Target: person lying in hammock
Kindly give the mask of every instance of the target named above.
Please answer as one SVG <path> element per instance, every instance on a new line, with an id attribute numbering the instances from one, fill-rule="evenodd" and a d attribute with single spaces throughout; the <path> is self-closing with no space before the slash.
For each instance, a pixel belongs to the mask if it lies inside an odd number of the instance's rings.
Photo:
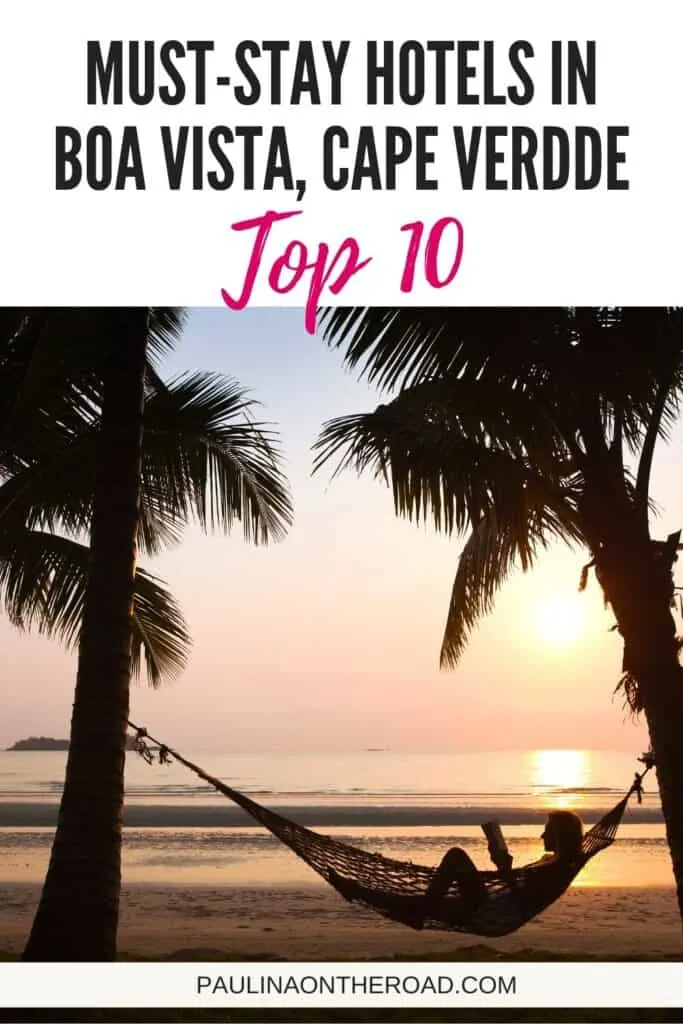
<path id="1" fill-rule="evenodd" d="M 436 870 L 425 895 L 420 915 L 423 921 L 438 912 L 439 902 L 447 893 L 453 883 L 457 883 L 463 918 L 473 920 L 491 913 L 499 914 L 509 902 L 510 913 L 515 911 L 517 881 L 512 869 L 512 860 L 496 822 L 484 828 L 489 838 L 489 852 L 502 880 L 507 884 L 497 890 L 490 891 L 470 856 L 461 847 L 454 847 L 447 851 Z M 565 866 L 570 872 L 576 857 L 580 854 L 583 835 L 583 824 L 580 817 L 571 810 L 551 811 L 541 837 L 546 853 L 541 859 L 525 867 L 555 866 L 561 873 Z"/>

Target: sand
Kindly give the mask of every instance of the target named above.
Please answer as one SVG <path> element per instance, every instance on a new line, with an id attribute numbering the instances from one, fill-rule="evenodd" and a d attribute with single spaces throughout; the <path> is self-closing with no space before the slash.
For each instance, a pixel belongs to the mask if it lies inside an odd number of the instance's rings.
<path id="1" fill-rule="evenodd" d="M 420 958 L 437 954 L 459 956 L 469 949 L 475 958 L 482 945 L 509 955 L 534 950 L 583 957 L 630 957 L 659 958 L 683 955 L 683 938 L 673 888 L 574 888 L 551 908 L 511 937 L 483 941 L 473 936 L 432 932 L 419 933 L 384 920 L 367 911 L 349 906 L 333 892 L 319 885 L 257 889 L 184 887 L 142 885 L 123 888 L 119 951 L 133 959 L 173 957 L 177 959 L 266 958 L 299 960 L 380 959 L 402 956 Z M 26 938 L 39 893 L 37 885 L 8 884 L 0 886 L 0 954 L 18 955 Z"/>

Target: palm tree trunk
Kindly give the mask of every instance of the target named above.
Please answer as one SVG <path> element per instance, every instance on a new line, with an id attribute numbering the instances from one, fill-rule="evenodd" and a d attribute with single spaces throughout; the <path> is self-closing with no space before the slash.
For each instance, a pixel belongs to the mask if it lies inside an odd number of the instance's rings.
<path id="1" fill-rule="evenodd" d="M 644 707 L 652 747 L 656 760 L 656 769 L 663 813 L 675 880 L 679 910 L 683 921 L 683 670 L 680 665 L 672 665 L 668 671 L 660 671 L 656 679 L 642 680 Z"/>
<path id="2" fill-rule="evenodd" d="M 614 589 L 614 578 L 605 587 L 615 612 L 624 643 L 623 669 L 630 681 L 630 688 L 627 693 L 636 707 L 644 711 L 648 727 L 651 747 L 655 757 L 657 778 L 676 886 L 679 909 L 683 922 L 683 669 L 679 662 L 675 624 L 670 607 L 670 570 L 655 564 L 636 573 L 627 572 Z M 624 549 L 624 559 L 629 559 L 629 553 Z"/>
<path id="3" fill-rule="evenodd" d="M 650 538 L 646 527 L 633 517 L 633 506 L 615 504 L 610 508 L 603 504 L 602 513 L 603 522 L 594 529 L 598 516 L 586 522 L 600 582 L 615 615 L 624 643 L 623 671 L 630 687 L 626 691 L 633 707 L 644 711 L 656 764 L 657 777 L 681 916 L 683 921 L 683 670 L 679 661 L 679 643 L 671 608 L 673 596 L 673 563 Z"/>
<path id="4" fill-rule="evenodd" d="M 136 554 L 148 309 L 117 309 L 104 311 L 105 339 L 93 338 L 93 344 L 107 343 L 100 444 L 99 479 L 95 481 L 90 574 L 80 643 L 77 678 L 65 783 L 50 863 L 39 906 L 23 959 L 47 961 L 102 961 L 115 959 L 120 893 L 122 823 L 126 729 L 129 704 L 132 604 Z"/>

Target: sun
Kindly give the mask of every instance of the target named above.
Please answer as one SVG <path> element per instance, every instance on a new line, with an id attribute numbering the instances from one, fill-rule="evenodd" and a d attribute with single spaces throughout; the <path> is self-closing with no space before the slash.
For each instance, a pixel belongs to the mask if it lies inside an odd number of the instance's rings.
<path id="1" fill-rule="evenodd" d="M 543 788 L 578 788 L 585 784 L 586 778 L 589 773 L 589 767 L 586 752 L 582 750 L 572 749 L 547 749 L 534 751 L 532 757 L 532 772 L 534 784 Z"/>
<path id="2" fill-rule="evenodd" d="M 591 768 L 587 752 L 582 750 L 568 749 L 535 750 L 531 756 L 531 777 L 534 786 L 545 792 L 543 802 L 547 809 L 575 809 L 581 806 L 582 798 L 581 791 L 590 780 Z"/>
<path id="3" fill-rule="evenodd" d="M 540 638 L 546 643 L 555 647 L 564 647 L 569 646 L 576 642 L 584 631 L 586 626 L 586 615 L 584 605 L 578 595 L 555 595 L 542 601 L 539 605 L 536 612 L 536 624 Z"/>

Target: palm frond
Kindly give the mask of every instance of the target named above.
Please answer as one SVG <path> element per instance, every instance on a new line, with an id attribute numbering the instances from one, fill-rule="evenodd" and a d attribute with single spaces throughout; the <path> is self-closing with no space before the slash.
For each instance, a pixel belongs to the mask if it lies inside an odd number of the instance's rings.
<path id="1" fill-rule="evenodd" d="M 579 543 L 581 538 L 571 502 L 558 492 L 555 496 L 555 507 L 542 506 L 531 509 L 526 505 L 515 521 L 501 521 L 494 507 L 473 527 L 460 556 L 451 595 L 440 655 L 441 668 L 455 668 L 460 661 L 472 632 L 483 617 L 492 611 L 496 595 L 516 565 L 527 571 L 533 567 L 539 551 L 547 548 L 552 541 L 561 539 L 568 543 Z M 522 525 L 522 517 L 526 517 L 526 530 Z"/>
<path id="2" fill-rule="evenodd" d="M 462 656 L 471 633 L 481 618 L 492 610 L 495 595 L 508 576 L 514 564 L 518 550 L 512 530 L 499 529 L 496 511 L 492 509 L 474 527 L 461 553 L 451 595 L 440 655 L 441 667 L 454 668 Z"/>
<path id="3" fill-rule="evenodd" d="M 145 407 L 139 541 L 140 551 L 153 554 L 178 541 L 187 521 L 195 518 L 204 529 L 230 530 L 236 521 L 242 521 L 245 539 L 263 543 L 283 536 L 293 516 L 286 479 L 280 467 L 280 453 L 274 430 L 250 416 L 256 404 L 236 382 L 213 374 L 196 373 L 166 385 L 156 378 Z M 0 486 L 0 529 L 49 529 L 77 536 L 88 530 L 92 509 L 92 492 L 97 456 L 98 424 L 82 424 L 80 434 L 62 439 L 56 434 L 40 460 L 14 468 L 14 474 Z"/>
<path id="4" fill-rule="evenodd" d="M 3 408 L 0 414 L 0 451 L 11 447 L 24 453 L 43 450 L 35 444 L 44 418 L 48 428 L 68 434 L 97 419 L 101 397 L 101 375 L 108 344 L 117 343 L 110 338 L 111 310 L 92 308 L 50 308 L 14 309 L 0 308 L 0 393 L 3 397 Z M 150 308 L 148 347 L 151 373 L 157 360 L 169 351 L 181 335 L 187 316 L 182 308 Z"/>
<path id="5" fill-rule="evenodd" d="M 292 520 L 292 507 L 287 482 L 280 466 L 281 458 L 277 436 L 270 425 L 253 418 L 252 412 L 258 405 L 236 381 L 219 375 L 198 372 L 184 375 L 164 385 L 159 381 L 148 396 L 145 413 L 145 436 L 142 475 L 142 504 L 159 516 L 177 522 L 195 519 L 203 529 L 231 530 L 236 522 L 241 522 L 245 539 L 258 544 L 281 538 Z"/>
<path id="6" fill-rule="evenodd" d="M 179 674 L 185 667 L 191 644 L 191 638 L 180 607 L 163 582 L 141 569 L 136 570 L 133 615 L 132 670 L 135 677 L 142 675 L 143 660 L 147 678 L 152 686 L 157 687 L 164 681 Z"/>
<path id="7" fill-rule="evenodd" d="M 41 458 L 23 466 L 14 466 L 14 472 L 0 486 L 0 531 L 14 533 L 23 527 L 67 532 L 74 535 L 87 530 L 91 519 L 94 471 L 97 449 L 97 428 L 93 427 L 82 432 L 79 436 L 61 443 L 58 435 L 54 436 L 51 447 L 47 447 Z"/>
<path id="8" fill-rule="evenodd" d="M 324 310 L 322 318 L 323 336 L 331 347 L 344 348 L 344 362 L 382 389 L 393 390 L 436 378 L 443 379 L 460 375 L 521 382 L 534 386 L 534 397 L 565 411 L 566 443 L 570 442 L 572 421 L 578 430 L 589 408 L 600 414 L 606 428 L 618 409 L 624 441 L 631 452 L 638 451 L 660 377 L 660 359 L 673 345 L 679 345 L 683 326 L 683 312 L 680 308 L 582 307 L 514 308 L 408 308 L 394 309 L 341 308 Z M 680 394 L 683 372 L 682 366 L 670 395 Z"/>
<path id="9" fill-rule="evenodd" d="M 7 459 L 22 464 L 40 456 L 50 444 L 53 436 L 69 437 L 85 423 L 92 422 L 96 414 L 99 391 L 97 368 L 102 356 L 91 340 L 96 314 L 93 310 L 66 310 L 32 309 L 23 311 L 20 321 L 13 324 L 5 309 L 0 311 L 0 393 L 3 397 L 0 419 L 0 469 L 7 467 Z"/>
<path id="10" fill-rule="evenodd" d="M 188 317 L 187 311 L 182 307 L 150 307 L 148 346 L 148 356 L 152 366 L 175 346 L 183 331 Z"/>
<path id="11" fill-rule="evenodd" d="M 351 368 L 359 368 L 362 375 L 383 390 L 402 388 L 436 377 L 453 377 L 465 372 L 473 380 L 486 369 L 489 374 L 495 364 L 497 373 L 505 373 L 509 379 L 523 380 L 532 366 L 539 366 L 547 353 L 553 350 L 555 360 L 567 352 L 573 336 L 572 313 L 568 308 L 501 308 L 404 307 L 399 309 L 379 308 L 336 308 L 323 311 L 321 322 L 323 337 L 331 347 L 344 348 L 344 363 Z"/>
<path id="12" fill-rule="evenodd" d="M 56 534 L 32 530 L 24 530 L 13 534 L 0 531 L 0 593 L 8 618 L 17 627 L 28 631 L 33 630 L 58 639 L 69 648 L 78 645 L 87 590 L 90 554 L 88 546 Z M 162 583 L 139 568 L 135 578 L 132 662 L 134 674 L 140 674 L 143 660 L 149 682 L 155 687 L 165 678 L 178 673 L 185 665 L 190 644 L 189 633 L 178 604 Z"/>
<path id="13" fill-rule="evenodd" d="M 468 393 L 468 403 L 457 406 L 462 410 L 469 408 L 470 414 L 434 415 L 434 407 L 423 401 L 429 396 L 430 386 L 404 390 L 390 404 L 378 407 L 374 412 L 334 419 L 325 424 L 315 447 L 318 453 L 314 466 L 315 472 L 332 459 L 337 461 L 335 474 L 349 467 L 382 479 L 392 488 L 396 514 L 417 522 L 431 518 L 435 527 L 447 533 L 458 532 L 479 521 L 495 506 L 501 522 L 521 520 L 521 508 L 534 508 L 538 492 L 571 488 L 572 464 L 565 451 L 555 463 L 552 458 L 553 427 L 530 414 L 526 440 L 508 429 L 507 413 L 498 413 L 499 386 L 487 388 L 461 382 L 457 385 Z M 543 431 L 549 444 L 546 465 L 536 466 L 525 449 L 537 445 L 536 431 Z M 575 529 L 571 520 L 566 529 Z M 449 392 L 455 399 L 456 387 Z"/>

